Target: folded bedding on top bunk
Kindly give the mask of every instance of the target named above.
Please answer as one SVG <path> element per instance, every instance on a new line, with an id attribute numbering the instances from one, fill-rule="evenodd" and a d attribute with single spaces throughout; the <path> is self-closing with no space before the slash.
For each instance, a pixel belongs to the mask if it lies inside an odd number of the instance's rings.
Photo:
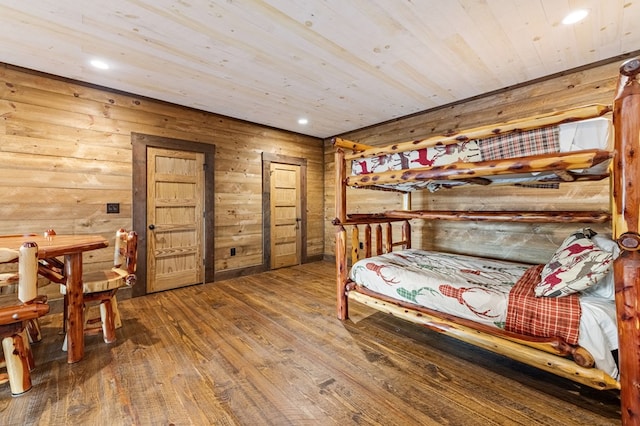
<path id="1" fill-rule="evenodd" d="M 589 149 L 600 149 L 605 150 L 610 146 L 611 122 L 604 117 L 572 122 L 544 128 L 513 132 L 481 139 L 463 141 L 447 144 L 437 144 L 432 147 L 352 160 L 351 172 L 354 176 L 400 170 L 442 166 L 458 162 L 475 162 L 506 159 L 546 154 L 571 152 Z M 484 178 L 487 182 L 505 184 L 527 184 L 558 178 L 552 171 L 534 174 L 528 173 Z M 433 181 L 395 185 L 380 185 L 402 190 L 425 188 L 434 191 L 443 187 L 449 187 L 467 184 L 469 182 L 459 181 Z M 571 170 L 575 173 L 603 174 L 607 169 L 607 161 L 587 170 Z"/>
<path id="2" fill-rule="evenodd" d="M 532 265 L 470 256 L 412 249 L 388 253 L 358 261 L 351 268 L 350 277 L 355 283 L 377 293 L 402 301 L 408 302 L 479 323 L 503 329 L 507 321 L 509 294 L 512 288 Z M 612 300 L 599 297 L 590 289 L 591 295 L 587 297 L 579 296 L 581 313 L 578 335 L 578 344 L 588 350 L 596 360 L 596 366 L 616 379 L 618 375 L 617 367 L 610 351 L 617 349 L 617 334 L 615 304 Z"/>

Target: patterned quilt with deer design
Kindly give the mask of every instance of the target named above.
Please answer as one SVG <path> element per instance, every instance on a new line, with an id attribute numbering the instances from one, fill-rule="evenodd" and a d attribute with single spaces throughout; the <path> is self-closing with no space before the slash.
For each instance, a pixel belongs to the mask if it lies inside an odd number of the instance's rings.
<path id="1" fill-rule="evenodd" d="M 510 290 L 531 265 L 495 260 L 488 261 L 478 257 L 419 250 L 404 250 L 358 261 L 351 269 L 351 280 L 373 291 L 396 299 L 405 301 L 495 327 L 504 328 Z"/>

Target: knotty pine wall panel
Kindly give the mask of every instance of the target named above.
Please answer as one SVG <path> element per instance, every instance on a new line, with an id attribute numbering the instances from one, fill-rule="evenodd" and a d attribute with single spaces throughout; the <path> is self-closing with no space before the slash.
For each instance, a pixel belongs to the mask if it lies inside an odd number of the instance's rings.
<path id="1" fill-rule="evenodd" d="M 315 138 L 270 128 L 218 115 L 91 86 L 6 65 L 0 63 L 0 156 L 3 165 L 0 169 L 0 189 L 3 201 L 0 205 L 0 234 L 39 232 L 51 227 L 60 233 L 101 234 L 110 239 L 118 227 L 132 227 L 132 156 L 131 133 L 135 132 L 211 144 L 215 144 L 215 271 L 249 268 L 262 264 L 262 152 L 307 159 L 307 253 L 309 257 L 320 257 L 324 254 L 323 189 L 324 169 L 322 140 Z M 85 254 L 85 270 L 108 267 L 113 256 L 110 248 Z M 120 202 L 120 214 L 106 214 L 106 202 Z M 57 287 L 51 291 L 51 297 L 59 297 Z M 236 256 L 230 257 L 230 247 L 236 247 Z"/>
<path id="2" fill-rule="evenodd" d="M 380 146 L 442 134 L 452 130 L 459 130 L 594 103 L 612 104 L 621 59 L 597 66 L 529 84 L 501 91 L 464 102 L 344 134 L 343 138 L 375 146 Z M 546 262 L 553 251 L 571 231 L 588 225 L 599 232 L 610 233 L 610 225 L 514 224 L 435 221 L 428 223 L 414 219 L 412 237 L 414 247 L 472 254 L 481 254 L 490 257 L 532 262 Z M 413 209 L 458 210 L 546 210 L 609 210 L 609 180 L 599 182 L 572 184 L 562 184 L 560 189 L 539 189 L 508 187 L 485 187 L 473 186 L 431 193 L 424 191 L 413 194 Z M 379 191 L 353 190 L 348 198 L 350 212 L 376 212 L 402 208 L 402 197 Z M 325 143 L 325 225 L 327 229 L 325 243 L 328 254 L 334 255 L 334 232 L 330 222 L 334 217 L 334 167 L 333 148 L 328 139 Z"/>

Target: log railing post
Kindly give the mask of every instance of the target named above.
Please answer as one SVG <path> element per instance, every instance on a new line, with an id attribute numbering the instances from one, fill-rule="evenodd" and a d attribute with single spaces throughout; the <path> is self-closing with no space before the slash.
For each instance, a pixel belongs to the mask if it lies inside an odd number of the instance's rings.
<path id="1" fill-rule="evenodd" d="M 359 231 L 358 226 L 354 225 L 352 229 L 351 252 L 351 263 L 352 265 L 356 263 L 358 261 L 359 257 L 359 246 L 360 242 L 359 237 Z"/>
<path id="2" fill-rule="evenodd" d="M 376 227 L 376 255 L 380 255 L 384 253 L 383 252 L 382 247 L 383 247 L 382 226 L 379 222 Z"/>
<path id="3" fill-rule="evenodd" d="M 403 249 L 410 249 L 411 247 L 411 231 L 410 222 L 407 220 L 403 222 L 402 229 L 402 241 L 404 242 L 403 247 Z"/>
<path id="4" fill-rule="evenodd" d="M 621 65 L 614 105 L 613 117 L 615 132 L 615 154 L 612 173 L 612 221 L 613 235 L 621 249 L 621 254 L 614 262 L 614 270 L 619 343 L 619 360 L 621 395 L 621 412 L 623 425 L 640 425 L 640 326 L 640 297 L 640 114 L 640 60 L 632 59 Z"/>
<path id="5" fill-rule="evenodd" d="M 372 253 L 372 241 L 371 226 L 370 224 L 366 224 L 365 229 L 365 238 L 364 236 L 365 244 L 365 258 L 367 258 L 371 257 Z"/>

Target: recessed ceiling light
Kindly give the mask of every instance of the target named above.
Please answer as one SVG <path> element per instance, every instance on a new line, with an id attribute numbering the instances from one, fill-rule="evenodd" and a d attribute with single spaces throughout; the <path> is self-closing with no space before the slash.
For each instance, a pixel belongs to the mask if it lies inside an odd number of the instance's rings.
<path id="1" fill-rule="evenodd" d="M 302 118 L 298 119 L 298 124 L 303 125 L 309 124 L 308 123 L 308 119 L 306 118 Z"/>
<path id="2" fill-rule="evenodd" d="M 563 24 L 568 25 L 574 24 L 584 19 L 588 14 L 588 10 L 584 9 L 580 9 L 572 12 L 567 15 L 562 21 Z"/>
<path id="3" fill-rule="evenodd" d="M 93 67 L 104 70 L 109 69 L 109 65 L 105 62 L 101 60 L 95 59 L 93 60 L 91 60 L 90 63 Z"/>

